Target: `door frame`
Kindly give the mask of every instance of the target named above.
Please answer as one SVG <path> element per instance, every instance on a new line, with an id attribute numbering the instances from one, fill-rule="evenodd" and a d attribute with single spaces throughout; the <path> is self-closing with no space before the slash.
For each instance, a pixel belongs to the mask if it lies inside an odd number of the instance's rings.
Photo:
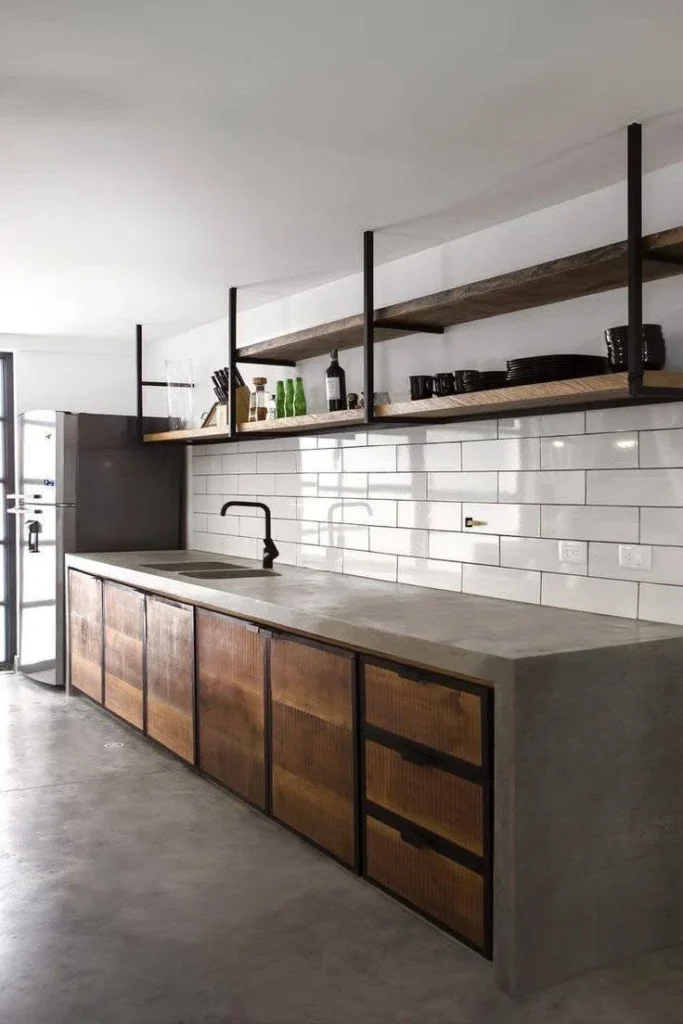
<path id="1" fill-rule="evenodd" d="M 0 365 L 2 369 L 2 413 L 0 421 L 4 426 L 2 445 L 2 452 L 4 471 L 0 481 L 4 486 L 4 515 L 5 533 L 3 562 L 5 589 L 4 615 L 5 623 L 5 642 L 6 660 L 0 663 L 0 669 L 13 668 L 17 647 L 17 557 L 16 534 L 17 530 L 16 517 L 9 514 L 7 496 L 15 487 L 15 420 L 14 397 L 14 358 L 12 352 L 0 352 Z"/>

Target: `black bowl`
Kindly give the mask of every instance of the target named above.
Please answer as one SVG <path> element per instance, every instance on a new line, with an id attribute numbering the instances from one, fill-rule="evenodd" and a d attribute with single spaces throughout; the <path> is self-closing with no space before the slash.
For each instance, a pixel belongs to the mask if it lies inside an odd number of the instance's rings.
<path id="1" fill-rule="evenodd" d="M 664 367 L 666 360 L 666 346 L 661 324 L 644 324 L 643 328 L 641 349 L 644 369 L 660 370 Z M 612 372 L 625 372 L 628 367 L 628 328 L 625 324 L 605 330 L 605 340 L 607 348 L 609 365 Z"/>

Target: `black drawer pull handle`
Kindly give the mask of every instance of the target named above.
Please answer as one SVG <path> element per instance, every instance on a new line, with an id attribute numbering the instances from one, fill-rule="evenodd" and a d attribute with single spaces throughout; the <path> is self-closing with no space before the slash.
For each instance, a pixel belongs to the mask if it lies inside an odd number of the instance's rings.
<path id="1" fill-rule="evenodd" d="M 399 752 L 401 759 L 420 767 L 428 766 L 433 764 L 434 760 L 432 756 L 426 752 L 409 747 L 404 747 Z"/>
<path id="2" fill-rule="evenodd" d="M 418 849 L 428 849 L 432 847 L 433 842 L 429 836 L 416 830 L 401 829 L 400 834 L 401 840 L 411 846 Z"/>

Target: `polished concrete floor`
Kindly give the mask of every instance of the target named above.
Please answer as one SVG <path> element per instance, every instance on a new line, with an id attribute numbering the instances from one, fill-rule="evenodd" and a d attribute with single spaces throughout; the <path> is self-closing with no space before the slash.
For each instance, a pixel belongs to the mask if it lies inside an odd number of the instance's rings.
<path id="1" fill-rule="evenodd" d="M 519 1005 L 495 989 L 489 964 L 271 822 L 197 776 L 89 704 L 7 674 L 0 676 L 0 1021 L 6 1024 L 368 1024 L 678 1024 L 683 1021 L 683 950 L 669 951 L 589 975 Z"/>

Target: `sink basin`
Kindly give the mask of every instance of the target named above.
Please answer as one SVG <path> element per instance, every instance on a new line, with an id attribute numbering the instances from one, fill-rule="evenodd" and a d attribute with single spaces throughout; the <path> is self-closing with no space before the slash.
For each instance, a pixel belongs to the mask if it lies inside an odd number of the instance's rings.
<path id="1" fill-rule="evenodd" d="M 280 576 L 280 574 L 268 569 L 249 569 L 236 567 L 232 569 L 226 567 L 219 570 L 187 571 L 180 574 L 191 578 L 208 580 L 213 579 L 237 579 L 255 577 Z"/>
<path id="2" fill-rule="evenodd" d="M 239 567 L 229 562 L 207 561 L 189 561 L 184 562 L 170 562 L 148 563 L 140 567 L 172 572 L 183 572 L 187 570 L 199 570 L 203 571 L 214 570 L 239 569 Z"/>

